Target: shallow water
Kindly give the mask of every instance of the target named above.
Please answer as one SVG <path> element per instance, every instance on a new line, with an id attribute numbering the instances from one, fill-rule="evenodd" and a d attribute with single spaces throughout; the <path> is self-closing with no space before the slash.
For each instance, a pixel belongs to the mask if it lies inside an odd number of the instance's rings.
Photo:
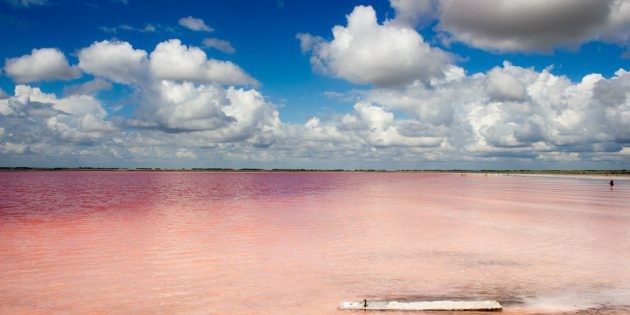
<path id="1" fill-rule="evenodd" d="M 240 173 L 122 172 L 0 172 L 0 314 L 76 313 L 307 314 L 353 313 L 336 310 L 342 300 L 383 299 L 497 299 L 505 306 L 504 313 L 630 314 L 630 180 L 618 179 L 612 192 L 604 179 L 413 173 Z"/>

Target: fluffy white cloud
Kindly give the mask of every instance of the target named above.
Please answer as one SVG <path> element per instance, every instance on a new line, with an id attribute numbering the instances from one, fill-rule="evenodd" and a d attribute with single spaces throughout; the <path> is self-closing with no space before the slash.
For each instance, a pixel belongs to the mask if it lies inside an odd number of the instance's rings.
<path id="1" fill-rule="evenodd" d="M 524 85 L 510 70 L 515 68 L 504 62 L 504 68 L 495 68 L 488 72 L 486 79 L 485 89 L 487 94 L 492 100 L 501 101 L 507 101 L 511 100 L 518 101 L 524 100 L 526 93 Z"/>
<path id="2" fill-rule="evenodd" d="M 164 131 L 168 133 L 193 133 L 194 137 L 205 145 L 212 143 L 235 142 L 242 142 L 257 146 L 267 146 L 274 142 L 282 127 L 277 110 L 270 104 L 255 90 L 236 89 L 232 87 L 225 89 L 216 85 L 196 85 L 190 82 L 179 83 L 163 80 L 156 85 L 153 92 L 146 94 L 140 105 L 138 119 L 129 122 L 134 126 Z"/>
<path id="3" fill-rule="evenodd" d="M 387 151 L 387 149 L 406 147 L 407 148 L 426 148 L 440 146 L 445 139 L 440 135 L 417 132 L 409 132 L 409 129 L 414 127 L 415 121 L 407 119 L 396 119 L 394 114 L 377 105 L 366 102 L 359 102 L 354 105 L 354 111 L 325 120 L 315 117 L 308 120 L 303 126 L 293 130 L 297 141 L 304 141 L 297 146 L 308 146 L 312 151 L 316 151 L 332 143 L 338 151 L 333 154 L 344 155 L 348 154 L 367 155 L 375 148 Z"/>
<path id="4" fill-rule="evenodd" d="M 449 126 L 454 119 L 454 106 L 460 103 L 468 101 L 477 97 L 476 89 L 481 88 L 476 80 L 472 80 L 464 75 L 463 69 L 453 66 L 447 72 L 443 80 L 433 82 L 433 87 L 429 88 L 422 84 L 415 84 L 409 85 L 401 89 L 376 89 L 369 91 L 365 97 L 370 101 L 380 104 L 389 109 L 401 110 L 414 117 L 422 124 L 439 125 Z"/>
<path id="5" fill-rule="evenodd" d="M 212 32 L 213 30 L 212 28 L 205 24 L 205 23 L 202 19 L 191 17 L 193 16 L 187 16 L 189 17 L 184 17 L 179 20 L 179 24 L 182 26 L 194 31 L 199 31 Z"/>
<path id="6" fill-rule="evenodd" d="M 146 51 L 134 49 L 128 42 L 110 41 L 106 41 L 96 42 L 86 48 L 81 49 L 78 54 L 79 60 L 79 67 L 84 71 L 95 76 L 106 78 L 115 82 L 125 84 L 139 84 L 147 80 L 148 72 L 148 60 Z"/>
<path id="7" fill-rule="evenodd" d="M 232 122 L 234 118 L 230 117 L 224 113 L 223 109 L 228 103 L 224 90 L 220 86 L 210 85 L 203 85 L 197 86 L 190 82 L 178 83 L 164 80 L 157 83 L 155 89 L 144 96 L 143 105 L 140 109 L 140 113 L 146 120 L 147 124 L 154 123 L 158 127 L 167 131 L 176 132 L 200 130 L 211 130 L 221 128 Z"/>
<path id="8" fill-rule="evenodd" d="M 233 63 L 209 59 L 200 48 L 183 46 L 179 40 L 170 40 L 159 44 L 149 56 L 144 50 L 136 50 L 129 43 L 104 41 L 95 43 L 79 51 L 79 66 L 86 72 L 96 76 L 95 80 L 69 88 L 67 92 L 71 96 L 61 99 L 55 99 L 54 95 L 34 100 L 53 104 L 52 108 L 75 116 L 90 113 L 90 117 L 103 120 L 107 113 L 94 111 L 95 99 L 87 94 L 92 94 L 102 89 L 111 88 L 111 84 L 101 78 L 130 86 L 138 99 L 136 117 L 118 122 L 136 130 L 133 141 L 126 139 L 121 143 L 134 142 L 133 150 L 126 152 L 135 156 L 148 150 L 139 149 L 145 138 L 153 145 L 167 144 L 177 138 L 174 143 L 194 147 L 226 142 L 241 142 L 253 146 L 267 146 L 271 144 L 281 125 L 278 113 L 274 106 L 266 102 L 257 91 L 223 87 L 222 84 L 257 84 L 257 82 Z M 55 118 L 48 121 L 48 128 L 63 129 L 59 123 L 60 119 Z M 81 127 L 94 122 L 85 118 L 77 126 Z M 178 156 L 173 150 L 167 150 L 166 156 Z M 195 135 L 181 140 L 179 134 Z M 115 151 L 123 155 L 122 144 Z M 91 130 L 98 130 L 97 125 Z"/>
<path id="9" fill-rule="evenodd" d="M 0 143 L 3 147 L 4 154 L 20 154 L 14 149 L 18 148 L 22 153 L 29 152 L 46 156 L 57 146 L 59 150 L 76 150 L 78 146 L 97 146 L 108 141 L 107 136 L 119 132 L 110 121 L 104 120 L 107 114 L 99 102 L 91 96 L 81 95 L 75 95 L 64 98 L 58 98 L 53 94 L 44 93 L 38 88 L 18 84 L 15 88 L 14 95 L 7 99 L 0 100 L 0 122 L 3 126 L 4 131 Z"/>
<path id="10" fill-rule="evenodd" d="M 75 66 L 70 66 L 65 56 L 59 49 L 53 48 L 44 48 L 40 49 L 33 49 L 30 55 L 24 55 L 20 57 L 6 59 L 4 70 L 14 81 L 20 83 L 55 80 L 68 80 L 80 77 L 80 70 Z"/>
<path id="11" fill-rule="evenodd" d="M 31 157 L 42 156 L 80 156 L 88 160 L 91 155 L 102 161 L 108 157 L 140 161 L 144 159 L 198 159 L 200 148 L 221 147 L 232 144 L 226 151 L 250 150 L 272 146 L 281 135 L 283 127 L 276 108 L 265 100 L 256 90 L 221 86 L 228 83 L 257 83 L 233 63 L 208 59 L 200 48 L 183 46 L 177 39 L 159 44 L 149 58 L 145 51 L 134 49 L 129 43 L 113 41 L 97 42 L 79 51 L 80 67 L 86 72 L 95 76 L 94 80 L 68 88 L 66 97 L 61 98 L 43 92 L 38 88 L 22 85 L 17 86 L 14 95 L 0 101 L 0 123 L 3 127 L 0 137 L 0 154 L 9 155 L 29 153 Z M 138 101 L 135 116 L 129 119 L 119 117 L 108 120 L 106 111 L 94 97 L 89 95 L 113 86 L 104 79 L 130 86 Z"/>
<path id="12" fill-rule="evenodd" d="M 204 38 L 203 43 L 204 47 L 216 49 L 228 54 L 232 54 L 236 51 L 229 41 L 213 38 Z"/>
<path id="13" fill-rule="evenodd" d="M 603 0 L 599 1 L 581 0 L 564 0 L 548 1 L 542 0 L 524 1 L 490 0 L 471 1 L 437 0 L 439 22 L 437 29 L 450 34 L 449 40 L 456 40 L 478 48 L 496 51 L 549 51 L 559 46 L 576 46 L 584 42 L 596 39 L 628 45 L 630 26 L 630 0 Z"/>
<path id="14" fill-rule="evenodd" d="M 281 122 L 277 109 L 253 89 L 226 88 L 213 84 L 156 80 L 150 90 L 143 87 L 135 118 L 126 122 L 126 131 L 122 132 L 107 120 L 107 113 L 93 97 L 81 95 L 60 98 L 29 86 L 18 86 L 13 96 L 0 101 L 0 122 L 4 129 L 0 137 L 1 155 L 42 154 L 49 156 L 74 154 L 107 156 L 134 161 L 184 161 L 191 163 L 211 159 L 249 162 L 288 163 L 301 167 L 306 163 L 320 167 L 352 166 L 353 161 L 371 161 L 393 165 L 419 165 L 413 163 L 443 163 L 486 162 L 507 167 L 516 162 L 547 161 L 558 163 L 578 163 L 598 161 L 621 163 L 630 144 L 630 96 L 630 73 L 620 69 L 611 79 L 595 74 L 586 76 L 579 82 L 555 75 L 548 69 L 540 72 L 506 63 L 485 73 L 466 75 L 458 68 L 452 68 L 444 78 L 428 86 L 418 83 L 395 89 L 377 88 L 362 92 L 356 96 L 361 99 L 350 112 L 310 118 L 305 124 L 289 124 Z"/>
<path id="15" fill-rule="evenodd" d="M 417 80 L 427 83 L 433 78 L 442 77 L 452 58 L 449 54 L 424 42 L 422 36 L 412 28 L 404 24 L 387 22 L 383 24 L 378 24 L 374 8 L 367 6 L 357 6 L 347 18 L 347 26 L 335 26 L 332 31 L 334 39 L 330 41 L 307 34 L 298 34 L 303 51 L 311 52 L 311 64 L 315 69 L 347 80 L 354 83 L 365 84 L 372 84 L 378 86 L 392 86 L 408 84 Z"/>
<path id="16" fill-rule="evenodd" d="M 78 117 L 82 117 L 87 115 L 91 115 L 98 118 L 104 118 L 107 114 L 98 101 L 91 96 L 83 95 L 73 95 L 63 98 L 58 98 L 53 94 L 43 93 L 40 89 L 24 85 L 18 85 L 15 89 L 14 100 L 20 100 L 21 105 L 27 105 L 31 102 L 35 102 L 43 104 L 50 104 L 52 109 L 60 111 Z M 11 100 L 6 101 L 10 102 Z"/>
<path id="17" fill-rule="evenodd" d="M 158 44 L 154 51 L 150 55 L 150 67 L 153 74 L 158 79 L 187 81 L 210 82 L 225 84 L 245 84 L 258 85 L 258 82 L 246 73 L 238 66 L 228 61 L 221 61 L 208 58 L 204 51 L 197 47 L 182 45 L 181 41 L 177 39 L 173 39 Z"/>
<path id="18" fill-rule="evenodd" d="M 225 109 L 225 113 L 230 116 L 235 118 L 235 123 L 229 125 L 229 126 L 222 135 L 233 141 L 245 140 L 254 147 L 268 147 L 280 137 L 283 127 L 277 109 L 266 101 L 260 93 L 253 89 L 247 90 L 240 88 L 229 87 L 226 91 L 226 95 L 229 100 L 229 104 Z"/>
<path id="19" fill-rule="evenodd" d="M 431 88 L 420 85 L 413 85 L 401 90 L 375 89 L 366 94 L 366 99 L 390 109 L 402 111 L 414 117 L 415 122 L 405 127 L 403 134 L 417 131 L 421 134 L 436 136 L 443 135 L 449 147 L 455 148 L 458 156 L 475 158 L 498 157 L 520 157 L 530 159 L 557 159 L 559 152 L 576 153 L 579 160 L 594 155 L 620 151 L 628 142 L 630 134 L 624 124 L 629 124 L 630 104 L 627 93 L 630 82 L 630 74 L 621 69 L 610 80 L 596 74 L 585 76 L 581 82 L 573 83 L 566 77 L 553 75 L 548 69 L 541 72 L 504 63 L 503 67 L 497 67 L 485 73 L 480 73 L 469 76 L 456 76 Z"/>
<path id="20" fill-rule="evenodd" d="M 151 86 L 155 80 L 190 81 L 203 83 L 222 84 L 258 85 L 257 81 L 235 64 L 231 62 L 212 59 L 208 59 L 206 53 L 198 47 L 183 45 L 179 39 L 172 39 L 158 44 L 149 56 L 145 50 L 134 49 L 128 42 L 108 41 L 95 42 L 90 46 L 79 51 L 79 66 L 84 71 L 95 76 L 105 78 L 118 83 Z"/>
<path id="21" fill-rule="evenodd" d="M 361 138 L 366 140 L 370 146 L 379 147 L 405 146 L 412 147 L 435 147 L 440 145 L 444 139 L 438 136 L 433 137 L 428 135 L 414 134 L 403 131 L 411 121 L 403 120 L 395 121 L 393 113 L 385 111 L 383 108 L 367 103 L 357 103 L 354 107 L 354 113 L 346 115 L 342 118 L 343 127 L 354 129 L 354 131 L 358 131 Z M 360 131 L 362 126 L 366 130 Z"/>

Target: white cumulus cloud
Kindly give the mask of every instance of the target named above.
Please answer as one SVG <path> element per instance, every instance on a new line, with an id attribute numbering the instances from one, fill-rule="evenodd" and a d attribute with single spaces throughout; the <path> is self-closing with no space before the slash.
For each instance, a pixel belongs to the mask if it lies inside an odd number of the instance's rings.
<path id="1" fill-rule="evenodd" d="M 207 58 L 200 48 L 183 46 L 179 40 L 171 40 L 159 44 L 150 55 L 144 50 L 134 49 L 128 42 L 110 41 L 97 42 L 78 51 L 79 65 L 86 73 L 96 76 L 93 80 L 66 88 L 64 98 L 42 92 L 39 88 L 23 85 L 17 85 L 14 95 L 0 100 L 0 123 L 3 129 L 0 154 L 12 155 L 29 152 L 29 157 L 45 156 L 54 157 L 80 156 L 87 161 L 106 161 L 107 157 L 119 159 L 180 159 L 195 160 L 201 157 L 199 148 L 221 147 L 232 143 L 221 155 L 235 154 L 241 150 L 254 152 L 254 148 L 265 148 L 274 144 L 281 135 L 283 127 L 277 109 L 256 90 L 223 86 L 230 84 L 253 84 L 258 83 L 235 64 Z M 93 95 L 103 89 L 113 88 L 110 81 L 129 86 L 138 101 L 136 113 L 131 118 L 113 117 L 110 121 L 107 111 Z"/>
<path id="2" fill-rule="evenodd" d="M 56 80 L 68 80 L 78 78 L 81 74 L 79 69 L 75 66 L 70 66 L 64 54 L 59 49 L 53 48 L 44 48 L 40 49 L 33 49 L 31 54 L 19 57 L 6 59 L 4 70 L 14 81 L 21 83 Z"/>
<path id="3" fill-rule="evenodd" d="M 236 89 L 232 87 L 226 88 L 217 85 L 197 84 L 190 82 L 177 82 L 162 80 L 157 83 L 153 90 L 144 95 L 138 110 L 138 118 L 129 122 L 136 127 L 158 130 L 173 134 L 185 133 L 194 134 L 194 138 L 207 145 L 211 143 L 236 142 L 243 142 L 258 146 L 267 146 L 274 142 L 282 127 L 277 110 L 274 106 L 270 104 L 255 90 Z"/>
<path id="4" fill-rule="evenodd" d="M 258 82 L 250 76 L 234 63 L 227 61 L 223 61 L 212 59 L 208 59 L 204 51 L 197 47 L 183 45 L 179 39 L 173 39 L 158 44 L 155 49 L 150 55 L 150 67 L 153 74 L 157 79 L 174 80 L 183 80 L 205 82 L 213 82 L 223 84 L 245 84 L 258 85 Z"/>
<path id="5" fill-rule="evenodd" d="M 106 41 L 96 42 L 86 48 L 81 49 L 78 54 L 79 60 L 79 67 L 84 71 L 95 76 L 108 79 L 118 83 L 127 84 L 139 84 L 147 79 L 148 71 L 148 60 L 146 51 L 142 50 L 136 50 L 128 42 L 110 41 Z"/>
<path id="6" fill-rule="evenodd" d="M 514 75 L 510 73 L 510 69 L 514 69 L 508 64 L 504 64 L 504 68 L 495 68 L 488 72 L 485 87 L 486 92 L 491 99 L 499 101 L 508 100 L 512 100 L 517 101 L 524 100 L 526 93 L 523 83 Z"/>
<path id="7" fill-rule="evenodd" d="M 24 104 L 31 102 L 36 102 L 44 104 L 50 104 L 52 109 L 62 111 L 68 114 L 79 117 L 90 115 L 100 118 L 104 118 L 106 116 L 106 112 L 98 101 L 94 97 L 86 95 L 73 95 L 63 98 L 58 98 L 53 94 L 44 93 L 38 88 L 25 85 L 18 85 L 15 89 L 14 98 L 23 101 Z"/>
<path id="8" fill-rule="evenodd" d="M 98 146 L 108 141 L 106 136 L 118 133 L 117 129 L 110 121 L 106 120 L 107 113 L 98 100 L 90 96 L 84 95 L 75 95 L 63 98 L 59 98 L 52 94 L 44 93 L 38 88 L 25 85 L 17 85 L 13 96 L 6 99 L 0 100 L 0 121 L 5 131 L 3 138 L 5 145 L 11 143 L 14 147 L 18 146 L 26 151 L 44 156 L 55 155 L 55 150 L 76 150 L 78 145 Z"/>
<path id="9" fill-rule="evenodd" d="M 190 82 L 177 83 L 170 81 L 162 80 L 156 84 L 154 90 L 146 94 L 143 105 L 140 109 L 142 116 L 146 118 L 146 122 L 153 123 L 167 131 L 174 132 L 201 130 L 211 130 L 221 128 L 235 120 L 224 113 L 223 108 L 228 102 L 224 90 L 220 86 L 210 85 L 196 85 Z"/>
<path id="10" fill-rule="evenodd" d="M 302 49 L 311 53 L 311 64 L 315 69 L 347 80 L 354 83 L 365 84 L 372 84 L 378 86 L 392 86 L 408 84 L 417 80 L 427 83 L 433 78 L 443 77 L 445 70 L 452 60 L 449 54 L 424 42 L 423 38 L 415 29 L 403 24 L 387 22 L 383 24 L 378 24 L 374 8 L 367 6 L 357 6 L 347 17 L 347 26 L 335 26 L 332 31 L 333 37 L 332 41 L 327 41 L 322 38 L 306 34 L 298 34 Z"/>
<path id="11" fill-rule="evenodd" d="M 366 99 L 387 109 L 402 111 L 415 118 L 401 130 L 403 134 L 434 135 L 444 135 L 449 145 L 456 149 L 459 155 L 478 159 L 493 157 L 507 157 L 535 159 L 557 158 L 559 152 L 576 153 L 579 160 L 608 152 L 617 152 L 627 145 L 630 134 L 624 124 L 630 123 L 630 104 L 627 91 L 630 84 L 630 75 L 624 70 L 620 70 L 611 78 L 607 79 L 597 74 L 586 75 L 580 82 L 573 82 L 566 77 L 552 74 L 550 69 L 539 72 L 532 69 L 519 67 L 506 62 L 500 67 L 495 67 L 487 72 L 459 77 L 430 88 L 420 85 L 412 85 L 398 90 L 374 89 L 365 94 Z"/>

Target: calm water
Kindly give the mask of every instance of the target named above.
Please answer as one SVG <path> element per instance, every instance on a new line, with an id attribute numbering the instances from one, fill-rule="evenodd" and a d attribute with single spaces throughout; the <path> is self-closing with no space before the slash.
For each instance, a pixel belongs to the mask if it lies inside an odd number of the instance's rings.
<path id="1" fill-rule="evenodd" d="M 504 303 L 506 313 L 630 314 L 630 180 L 617 180 L 614 192 L 607 188 L 607 179 L 431 174 L 370 173 L 192 173 L 162 172 L 1 172 L 0 177 L 0 314 L 80 313 L 303 314 L 335 314 L 341 300 L 390 299 L 490 298 Z"/>

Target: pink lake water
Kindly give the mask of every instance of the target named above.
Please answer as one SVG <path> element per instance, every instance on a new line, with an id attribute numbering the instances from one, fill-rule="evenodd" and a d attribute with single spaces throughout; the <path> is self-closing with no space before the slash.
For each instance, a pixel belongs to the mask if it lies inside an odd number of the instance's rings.
<path id="1" fill-rule="evenodd" d="M 413 173 L 203 173 L 181 172 L 4 172 L 0 173 L 0 314 L 111 314 L 174 313 L 197 314 L 332 314 L 355 313 L 336 309 L 343 300 L 379 300 L 496 299 L 504 305 L 504 314 L 630 314 L 630 180 L 619 178 L 612 192 L 607 185 L 609 179 Z"/>

